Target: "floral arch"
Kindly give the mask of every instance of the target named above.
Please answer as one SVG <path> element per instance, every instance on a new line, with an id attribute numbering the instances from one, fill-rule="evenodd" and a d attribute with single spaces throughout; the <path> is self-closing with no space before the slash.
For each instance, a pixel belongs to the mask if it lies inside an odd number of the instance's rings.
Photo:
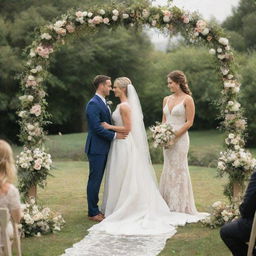
<path id="1" fill-rule="evenodd" d="M 216 60 L 216 66 L 219 70 L 220 77 L 223 81 L 221 90 L 220 111 L 222 122 L 222 127 L 227 133 L 224 152 L 219 153 L 218 172 L 220 176 L 227 174 L 229 181 L 224 192 L 232 198 L 232 192 L 238 183 L 242 185 L 256 164 L 250 153 L 244 149 L 245 142 L 244 138 L 246 127 L 246 121 L 243 117 L 240 103 L 238 101 L 240 86 L 234 67 L 234 58 L 229 42 L 221 28 L 215 25 L 210 25 L 196 14 L 191 14 L 177 7 L 138 7 L 109 7 L 105 9 L 100 9 L 69 11 L 58 19 L 48 25 L 41 27 L 34 40 L 27 50 L 28 58 L 25 71 L 21 76 L 21 89 L 23 94 L 20 98 L 21 104 L 19 112 L 21 130 L 20 139 L 24 146 L 23 150 L 18 157 L 17 164 L 19 171 L 20 190 L 26 195 L 31 187 L 44 186 L 52 164 L 51 156 L 45 150 L 44 145 L 45 133 L 43 128 L 48 122 L 49 116 L 46 109 L 47 105 L 44 80 L 47 75 L 47 69 L 51 55 L 58 47 L 74 33 L 81 33 L 86 29 L 95 30 L 100 27 L 109 28 L 115 26 L 139 26 L 146 25 L 160 29 L 165 29 L 170 32 L 175 28 L 180 31 L 184 31 L 188 40 L 201 43 L 209 48 L 209 52 Z"/>

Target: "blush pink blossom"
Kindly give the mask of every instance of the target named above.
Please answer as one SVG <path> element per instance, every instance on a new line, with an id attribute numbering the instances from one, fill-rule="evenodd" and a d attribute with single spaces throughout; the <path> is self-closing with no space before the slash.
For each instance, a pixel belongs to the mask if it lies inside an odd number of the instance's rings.
<path id="1" fill-rule="evenodd" d="M 34 105 L 30 110 L 30 113 L 35 115 L 38 116 L 41 114 L 41 106 L 38 104 Z"/>

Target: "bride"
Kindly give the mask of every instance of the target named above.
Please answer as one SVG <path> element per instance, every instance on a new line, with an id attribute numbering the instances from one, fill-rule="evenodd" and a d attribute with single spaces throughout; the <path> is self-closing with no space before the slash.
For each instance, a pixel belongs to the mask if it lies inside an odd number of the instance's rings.
<path id="1" fill-rule="evenodd" d="M 135 89 L 128 78 L 124 77 L 120 77 L 115 80 L 113 88 L 116 97 L 119 97 L 120 101 L 112 115 L 115 126 L 106 123 L 102 123 L 103 128 L 120 132 L 130 132 L 125 140 L 114 140 L 111 145 L 105 171 L 106 175 L 105 188 L 103 199 L 102 211 L 105 215 L 105 219 L 101 222 L 93 226 L 89 229 L 89 235 L 71 248 L 66 250 L 66 255 L 123 255 L 150 256 L 156 255 L 163 249 L 166 239 L 176 234 L 176 225 L 185 225 L 186 222 L 194 222 L 188 214 L 171 212 L 161 195 L 158 189 L 154 170 L 151 163 L 147 139 L 140 102 Z"/>

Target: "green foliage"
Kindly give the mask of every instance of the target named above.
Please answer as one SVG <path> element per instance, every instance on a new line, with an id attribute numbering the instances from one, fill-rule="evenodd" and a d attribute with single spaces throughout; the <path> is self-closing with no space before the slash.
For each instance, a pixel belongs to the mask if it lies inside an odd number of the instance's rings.
<path id="1" fill-rule="evenodd" d="M 255 75 L 256 65 L 256 52 L 253 52 L 250 58 L 248 58 L 245 64 L 246 65 L 241 66 L 242 76 L 242 85 L 241 96 L 241 100 L 245 109 L 245 115 L 248 121 L 248 143 L 251 145 L 255 145 L 256 137 L 256 132 L 255 134 L 256 126 L 255 120 L 256 112 L 256 96 L 255 92 L 256 86 L 256 79 Z"/>
<path id="2" fill-rule="evenodd" d="M 230 34 L 232 44 L 235 49 L 241 51 L 245 51 L 248 49 L 256 49 L 256 32 L 255 28 L 256 16 L 256 5 L 255 1 L 251 0 L 240 0 L 238 7 L 233 9 L 233 11 L 232 15 L 225 20 L 223 24 L 223 27 L 230 31 L 235 32 Z M 243 39 L 239 38 L 237 34 L 239 34 Z M 237 42 L 236 39 L 240 39 Z"/>

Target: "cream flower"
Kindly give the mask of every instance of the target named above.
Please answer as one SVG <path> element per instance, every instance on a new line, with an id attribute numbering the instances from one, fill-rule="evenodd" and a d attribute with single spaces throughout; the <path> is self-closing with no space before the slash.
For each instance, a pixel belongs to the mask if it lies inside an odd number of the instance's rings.
<path id="1" fill-rule="evenodd" d="M 219 40 L 219 43 L 225 46 L 227 46 L 229 44 L 229 40 L 226 38 L 221 37 Z"/>

